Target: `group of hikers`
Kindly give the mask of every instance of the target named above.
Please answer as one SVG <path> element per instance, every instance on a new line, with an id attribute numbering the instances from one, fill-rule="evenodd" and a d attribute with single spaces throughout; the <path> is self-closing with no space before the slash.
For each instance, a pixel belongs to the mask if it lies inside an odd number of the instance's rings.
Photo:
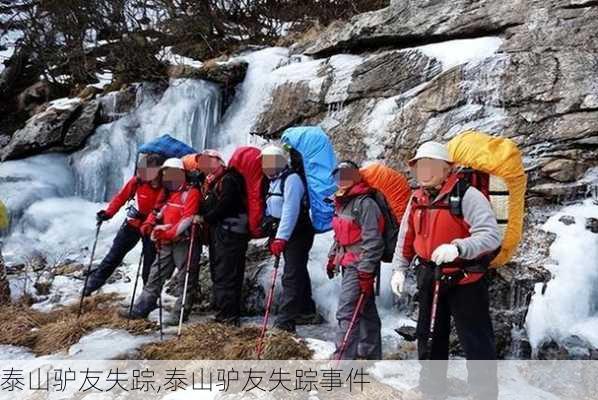
<path id="1" fill-rule="evenodd" d="M 337 163 L 327 137 L 320 128 L 296 129 L 276 144 L 269 144 L 262 149 L 246 146 L 234 153 L 228 164 L 217 150 L 209 150 L 168 158 L 158 151 L 140 153 L 134 174 L 104 209 L 97 213 L 98 227 L 128 204 L 126 220 L 118 232 L 107 255 L 89 275 L 82 294 L 87 297 L 102 287 L 127 255 L 141 240 L 143 251 L 139 264 L 144 288 L 130 309 L 121 314 L 126 318 L 143 319 L 160 306 L 163 287 L 176 270 L 175 311 L 162 323 L 173 326 L 189 318 L 198 290 L 200 257 L 204 244 L 208 249 L 216 322 L 239 326 L 248 242 L 255 237 L 268 237 L 268 250 L 277 261 L 282 258 L 282 300 L 273 326 L 294 333 L 298 325 L 318 319 L 308 268 L 309 255 L 316 234 L 332 228 L 334 235 L 325 269 L 330 280 L 341 274 L 341 288 L 337 311 L 336 359 L 382 359 L 381 323 L 376 304 L 376 284 L 389 285 L 398 297 L 404 296 L 407 271 L 412 266 L 416 274 L 419 308 L 416 332 L 419 359 L 448 360 L 452 317 L 461 346 L 468 360 L 495 360 L 497 356 L 489 305 L 487 271 L 491 262 L 501 249 L 502 234 L 488 196 L 475 180 L 456 166 L 445 143 L 424 142 L 407 162 L 417 187 L 412 190 L 403 175 L 385 166 L 363 167 L 348 159 Z M 496 398 L 496 370 L 492 368 L 469 368 L 469 380 L 478 398 Z M 420 382 L 435 393 L 446 393 L 446 363 L 439 368 L 431 366 L 422 369 Z M 393 262 L 394 270 L 390 282 L 380 282 L 381 261 Z M 329 168 L 326 176 L 314 181 L 310 168 Z M 318 203 L 316 186 L 329 187 L 333 189 Z M 311 139 L 312 152 L 305 151 L 304 147 Z M 494 383 L 475 386 L 475 382 L 489 382 Z"/>

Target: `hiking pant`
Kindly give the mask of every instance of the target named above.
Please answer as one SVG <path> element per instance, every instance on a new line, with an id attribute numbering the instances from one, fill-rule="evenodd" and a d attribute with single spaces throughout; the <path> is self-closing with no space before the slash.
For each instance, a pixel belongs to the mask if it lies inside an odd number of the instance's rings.
<path id="1" fill-rule="evenodd" d="M 375 301 L 375 295 L 373 294 L 364 300 L 362 311 L 358 314 L 354 328 L 348 338 L 345 350 L 342 355 L 342 359 L 352 360 L 358 358 L 362 358 L 372 360 L 382 360 L 381 334 L 381 322 Z M 361 293 L 358 275 L 358 269 L 354 266 L 343 267 L 342 285 L 336 317 L 338 321 L 336 339 L 336 349 L 334 357 L 338 357 L 338 353 L 341 349 L 342 343 L 347 332 Z"/>
<path id="2" fill-rule="evenodd" d="M 5 264 L 2 255 L 0 248 L 0 306 L 7 305 L 11 303 L 11 295 L 9 282 L 7 277 Z"/>
<path id="3" fill-rule="evenodd" d="M 452 315 L 458 337 L 467 359 L 468 379 L 471 393 L 475 399 L 496 399 L 498 395 L 496 362 L 486 362 L 481 365 L 472 360 L 496 360 L 495 338 L 489 311 L 488 280 L 484 277 L 479 281 L 464 285 L 456 285 L 449 288 L 442 285 L 438 301 L 435 330 L 429 355 L 431 360 L 448 360 L 449 352 L 450 321 Z M 420 359 L 427 356 L 427 339 L 429 335 L 433 294 L 433 269 L 420 265 L 418 272 L 419 314 L 417 327 L 418 353 Z M 437 363 L 423 362 L 420 377 L 420 388 L 434 395 L 446 395 L 448 361 Z"/>
<path id="4" fill-rule="evenodd" d="M 290 331 L 295 331 L 296 318 L 303 314 L 312 314 L 316 312 L 316 308 L 315 303 L 312 298 L 312 293 L 311 282 L 307 266 L 309 258 L 309 252 L 313 244 L 314 238 L 314 230 L 310 227 L 306 227 L 302 229 L 295 229 L 287 244 L 283 255 L 285 263 L 281 281 L 283 290 L 282 295 L 282 301 L 277 318 L 274 325 L 279 328 Z"/>
<path id="5" fill-rule="evenodd" d="M 149 276 L 151 267 L 156 255 L 155 244 L 147 237 L 142 237 L 137 229 L 131 226 L 125 221 L 118 232 L 108 253 L 97 268 L 90 275 L 85 295 L 87 295 L 103 286 L 108 278 L 113 274 L 115 270 L 122 262 L 124 258 L 137 244 L 140 239 L 142 240 L 143 263 L 142 278 L 145 286 Z"/>
<path id="6" fill-rule="evenodd" d="M 133 312 L 135 316 L 147 317 L 150 312 L 156 308 L 158 299 L 166 282 L 173 274 L 176 268 L 182 273 L 177 274 L 177 281 L 175 291 L 177 298 L 175 306 L 175 313 L 180 311 L 185 281 L 185 274 L 181 271 L 186 271 L 188 253 L 190 240 L 186 239 L 167 245 L 162 245 L 158 251 L 158 255 L 151 267 L 148 280 L 139 298 L 134 307 Z M 187 297 L 185 303 L 185 315 L 187 318 L 190 312 L 198 290 L 199 258 L 201 254 L 201 248 L 198 241 L 194 247 L 194 254 L 192 255 Z"/>
<path id="7" fill-rule="evenodd" d="M 227 323 L 238 324 L 241 312 L 242 290 L 243 285 L 249 236 L 245 234 L 236 233 L 220 225 L 210 228 L 209 259 L 211 277 L 213 284 L 213 305 L 216 310 L 216 321 Z"/>

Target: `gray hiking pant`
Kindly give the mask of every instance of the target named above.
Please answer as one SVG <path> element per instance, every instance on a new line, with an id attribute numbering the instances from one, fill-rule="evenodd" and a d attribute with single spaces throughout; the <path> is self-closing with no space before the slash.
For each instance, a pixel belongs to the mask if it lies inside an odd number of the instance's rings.
<path id="1" fill-rule="evenodd" d="M 357 358 L 361 358 L 373 360 L 379 360 L 382 358 L 381 335 L 381 323 L 375 301 L 375 295 L 373 294 L 364 300 L 361 313 L 357 315 L 356 323 L 347 341 L 347 345 L 341 359 L 353 360 Z M 336 358 L 341 348 L 344 337 L 349 328 L 350 323 L 361 293 L 358 276 L 357 268 L 353 266 L 343 268 L 342 285 L 337 312 L 338 325 L 336 339 L 336 350 L 334 357 Z"/>
<path id="2" fill-rule="evenodd" d="M 2 255 L 0 248 L 0 305 L 5 305 L 11 303 L 11 297 L 10 288 L 6 272 L 4 261 Z"/>
<path id="3" fill-rule="evenodd" d="M 183 240 L 170 245 L 164 245 L 158 250 L 156 259 L 152 265 L 147 282 L 134 308 L 134 314 L 142 316 L 147 316 L 152 310 L 156 308 L 157 301 L 165 283 L 172 275 L 177 268 L 181 272 L 176 275 L 177 281 L 175 291 L 177 298 L 175 306 L 175 312 L 180 312 L 185 281 L 189 244 L 189 240 Z M 201 253 L 201 246 L 198 240 L 196 241 L 191 261 L 191 266 L 185 306 L 185 316 L 189 315 L 198 290 L 199 260 Z"/>

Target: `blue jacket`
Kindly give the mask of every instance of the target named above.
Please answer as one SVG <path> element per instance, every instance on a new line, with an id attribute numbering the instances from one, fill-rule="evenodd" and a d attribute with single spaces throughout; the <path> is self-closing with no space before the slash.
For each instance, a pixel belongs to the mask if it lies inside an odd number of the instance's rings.
<path id="1" fill-rule="evenodd" d="M 276 179 L 270 181 L 269 192 L 266 202 L 266 215 L 276 218 L 280 220 L 277 232 L 275 238 L 280 239 L 289 240 L 294 230 L 298 220 L 301 209 L 302 200 L 305 195 L 305 189 L 304 184 L 300 176 L 296 173 L 292 173 L 286 176 L 284 187 L 284 193 L 281 193 L 282 177 L 284 173 L 279 175 Z"/>

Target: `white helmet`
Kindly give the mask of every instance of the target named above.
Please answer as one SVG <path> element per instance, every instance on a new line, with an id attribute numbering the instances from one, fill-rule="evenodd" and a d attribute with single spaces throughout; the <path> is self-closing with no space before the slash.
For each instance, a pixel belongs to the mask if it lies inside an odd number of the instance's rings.
<path id="1" fill-rule="evenodd" d="M 414 157 L 407 162 L 411 167 L 418 159 L 426 158 L 440 160 L 444 161 L 448 163 L 452 163 L 448 150 L 446 146 L 437 142 L 431 141 L 422 144 L 418 149 Z"/>
<path id="2" fill-rule="evenodd" d="M 161 168 L 161 169 L 170 168 L 184 170 L 184 164 L 182 160 L 178 158 L 168 158 L 163 164 Z"/>
<path id="3" fill-rule="evenodd" d="M 201 155 L 204 156 L 208 156 L 217 159 L 221 165 L 226 166 L 223 155 L 218 151 L 213 149 L 206 149 L 202 151 Z"/>
<path id="4" fill-rule="evenodd" d="M 288 162 L 289 158 L 289 153 L 282 148 L 276 145 L 269 145 L 262 149 L 261 154 L 262 156 L 267 155 L 274 155 L 282 157 Z"/>

